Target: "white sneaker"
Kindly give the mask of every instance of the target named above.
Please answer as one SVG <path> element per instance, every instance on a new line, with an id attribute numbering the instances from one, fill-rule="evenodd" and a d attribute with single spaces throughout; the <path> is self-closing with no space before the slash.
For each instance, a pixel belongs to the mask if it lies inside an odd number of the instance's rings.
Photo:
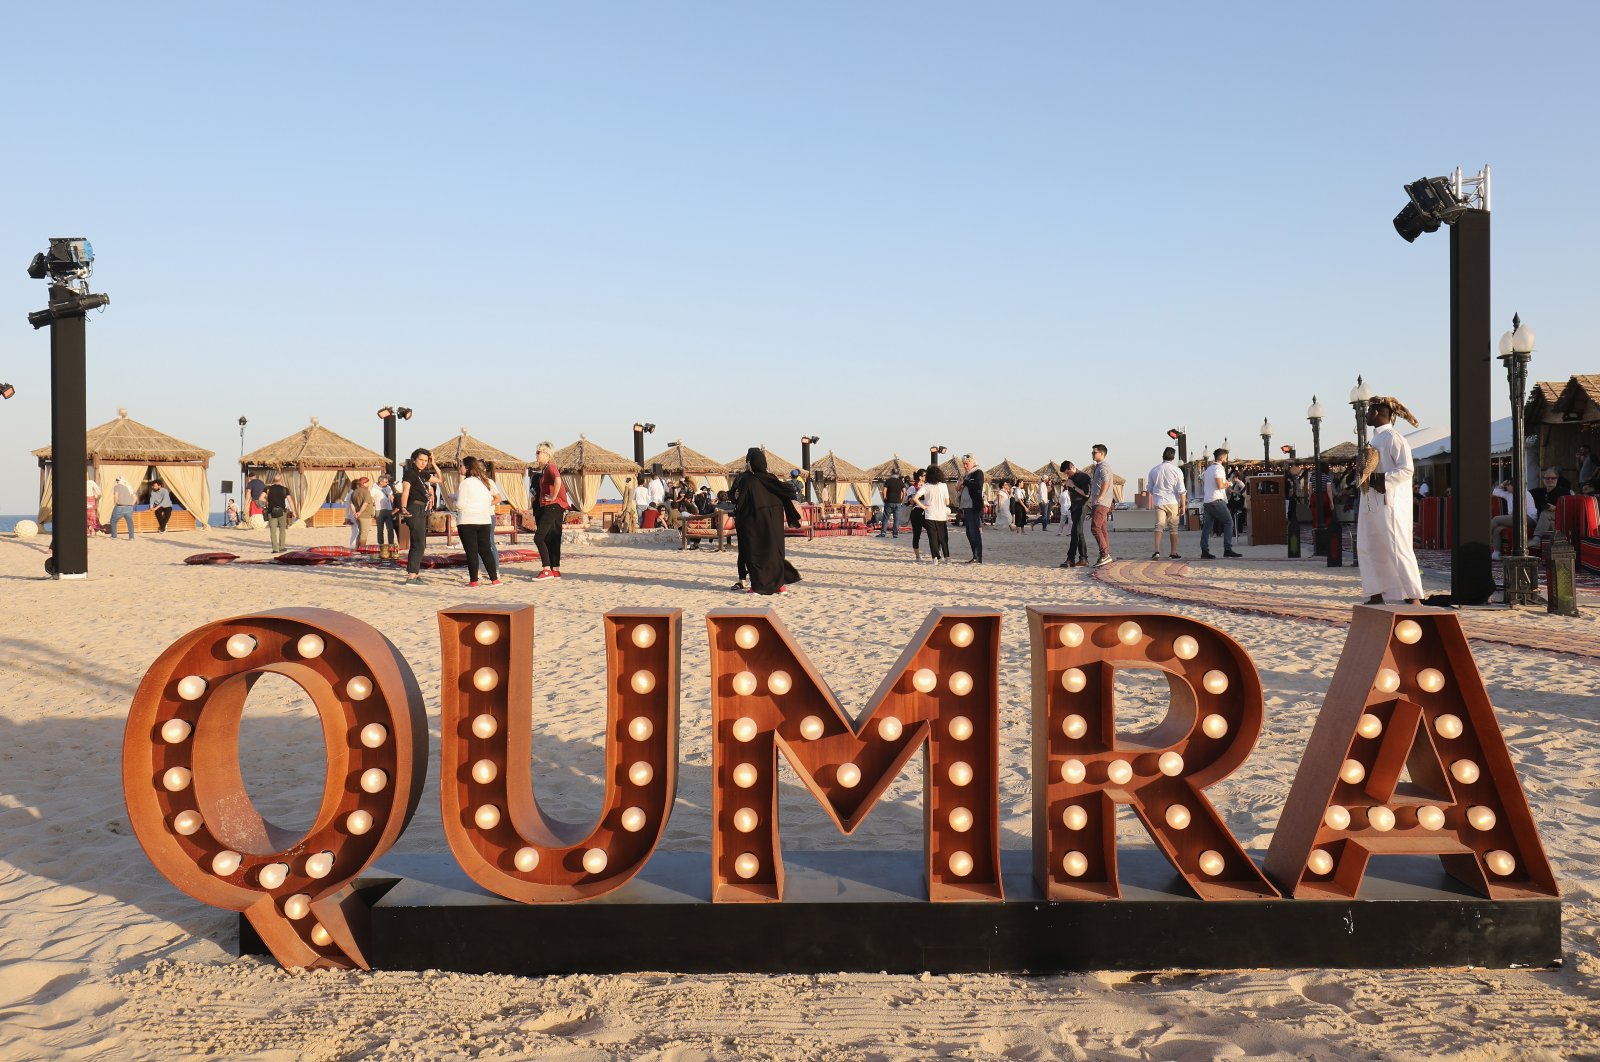
<path id="1" fill-rule="evenodd" d="M 1491 555 L 1492 559 L 1496 561 L 1503 559 L 1500 551 L 1493 551 Z"/>

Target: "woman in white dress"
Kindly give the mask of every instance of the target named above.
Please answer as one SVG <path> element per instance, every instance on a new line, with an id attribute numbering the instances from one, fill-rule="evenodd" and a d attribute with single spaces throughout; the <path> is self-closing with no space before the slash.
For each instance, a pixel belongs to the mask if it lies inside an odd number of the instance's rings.
<path id="1" fill-rule="evenodd" d="M 1012 489 L 1009 484 L 1002 484 L 999 489 L 994 502 L 995 510 L 995 529 L 1000 530 L 1009 530 L 1012 525 L 1012 513 L 1011 509 L 1012 495 Z"/>

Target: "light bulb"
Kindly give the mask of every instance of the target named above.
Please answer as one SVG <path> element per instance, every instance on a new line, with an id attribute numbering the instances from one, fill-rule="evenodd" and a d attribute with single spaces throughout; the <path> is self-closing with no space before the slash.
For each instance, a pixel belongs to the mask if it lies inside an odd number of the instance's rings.
<path id="1" fill-rule="evenodd" d="M 732 735 L 738 742 L 748 742 L 754 739 L 759 732 L 759 726 L 753 718 L 744 715 L 735 720 L 732 726 Z"/>
<path id="2" fill-rule="evenodd" d="M 471 768 L 471 776 L 476 783 L 486 785 L 494 781 L 498 774 L 498 767 L 492 759 L 483 758 L 476 761 Z"/>
<path id="3" fill-rule="evenodd" d="M 1088 815 L 1085 809 L 1078 805 L 1069 805 L 1063 810 L 1062 817 L 1063 824 L 1068 830 L 1077 831 L 1084 829 L 1088 822 Z"/>
<path id="4" fill-rule="evenodd" d="M 474 640 L 481 645 L 492 645 L 498 641 L 500 634 L 499 626 L 492 621 L 484 620 L 476 624 L 474 628 Z"/>
<path id="5" fill-rule="evenodd" d="M 187 788 L 192 780 L 192 772 L 186 767 L 176 766 L 167 770 L 162 777 L 162 784 L 165 789 L 171 792 L 178 792 Z"/>
<path id="6" fill-rule="evenodd" d="M 1219 875 L 1225 870 L 1226 862 L 1222 854 L 1215 850 L 1206 850 L 1201 853 L 1198 862 L 1198 866 L 1201 872 L 1210 877 L 1215 877 Z"/>
<path id="7" fill-rule="evenodd" d="M 973 824 L 973 816 L 970 810 L 963 806 L 952 809 L 948 817 L 948 823 L 951 829 L 957 832 L 968 832 Z"/>
<path id="8" fill-rule="evenodd" d="M 196 675 L 191 675 L 183 678 L 179 681 L 177 688 L 178 696 L 183 700 L 192 702 L 200 699 L 206 692 L 208 683 L 203 677 Z"/>
<path id="9" fill-rule="evenodd" d="M 1427 830 L 1438 830 L 1444 826 L 1446 819 L 1444 812 L 1436 806 L 1430 805 L 1425 805 L 1418 808 L 1417 813 L 1418 825 Z"/>
<path id="10" fill-rule="evenodd" d="M 969 718 L 961 714 L 952 718 L 948 725 L 948 732 L 951 738 L 958 741 L 968 740 L 974 732 L 974 726 Z"/>
<path id="11" fill-rule="evenodd" d="M 1497 819 L 1495 812 L 1491 808 L 1481 805 L 1470 806 L 1467 812 L 1467 820 L 1474 829 L 1481 831 L 1489 831 L 1496 825 Z"/>
<path id="12" fill-rule="evenodd" d="M 769 675 L 767 681 L 768 692 L 774 696 L 785 696 L 793 687 L 793 681 L 791 676 L 788 672 L 781 670 L 776 670 Z"/>
<path id="13" fill-rule="evenodd" d="M 1062 673 L 1061 681 L 1063 689 L 1074 694 L 1081 691 L 1086 687 L 1086 675 L 1080 668 L 1070 668 Z"/>
<path id="14" fill-rule="evenodd" d="M 363 727 L 358 738 L 364 747 L 375 749 L 380 747 L 387 741 L 388 735 L 387 728 L 381 723 L 370 723 Z"/>
<path id="15" fill-rule="evenodd" d="M 348 697 L 354 701 L 362 701 L 367 699 L 373 691 L 373 682 L 368 676 L 357 676 L 351 678 L 346 684 L 345 690 Z"/>
<path id="16" fill-rule="evenodd" d="M 1317 876 L 1326 875 L 1332 871 L 1334 865 L 1334 861 L 1330 853 L 1322 849 L 1314 849 L 1310 854 L 1307 861 L 1308 869 Z"/>
<path id="17" fill-rule="evenodd" d="M 652 722 L 647 716 L 636 716 L 629 721 L 627 729 L 631 739 L 641 742 L 648 740 L 653 734 L 654 727 Z"/>
<path id="18" fill-rule="evenodd" d="M 1347 784 L 1358 784 L 1364 780 L 1366 773 L 1364 766 L 1358 761 L 1354 759 L 1347 759 L 1342 762 L 1339 774 L 1340 779 Z"/>
<path id="19" fill-rule="evenodd" d="M 1206 672 L 1202 681 L 1204 689 L 1211 694 L 1219 695 L 1227 690 L 1229 686 L 1228 676 L 1222 671 L 1214 669 Z"/>
<path id="20" fill-rule="evenodd" d="M 950 630 L 950 641 L 952 645 L 961 648 L 971 645 L 975 637 L 973 629 L 970 625 L 964 622 L 960 622 L 953 625 Z"/>
<path id="21" fill-rule="evenodd" d="M 1192 822 L 1191 812 L 1184 806 L 1175 804 L 1168 807 L 1165 813 L 1165 821 L 1170 828 L 1177 830 L 1183 830 Z"/>
<path id="22" fill-rule="evenodd" d="M 1198 655 L 1199 649 L 1198 642 L 1193 636 L 1183 635 L 1174 640 L 1172 650 L 1175 657 L 1184 660 L 1194 659 Z"/>
<path id="23" fill-rule="evenodd" d="M 1374 682 L 1374 687 L 1382 693 L 1392 693 L 1398 690 L 1400 685 L 1400 677 L 1397 671 L 1391 668 L 1381 668 L 1378 672 Z"/>
<path id="24" fill-rule="evenodd" d="M 273 862 L 262 867 L 258 872 L 257 878 L 260 885 L 265 889 L 274 890 L 282 886 L 286 880 L 290 869 L 287 864 L 280 862 Z"/>
<path id="25" fill-rule="evenodd" d="M 748 624 L 743 624 L 736 629 L 734 637 L 736 644 L 741 648 L 748 650 L 756 646 L 760 639 L 760 633 L 755 626 Z"/>
<path id="26" fill-rule="evenodd" d="M 1059 640 L 1062 647 L 1073 648 L 1080 646 L 1084 640 L 1084 631 L 1078 623 L 1067 623 L 1060 628 Z"/>
<path id="27" fill-rule="evenodd" d="M 1460 737 L 1464 731 L 1464 726 L 1460 718 L 1452 714 L 1446 714 L 1438 716 L 1434 725 L 1435 732 L 1442 738 L 1446 740 L 1453 740 Z"/>
<path id="28" fill-rule="evenodd" d="M 1062 731 L 1067 738 L 1074 740 L 1082 739 L 1087 733 L 1087 722 L 1083 716 L 1076 714 L 1069 714 L 1062 720 Z"/>
<path id="29" fill-rule="evenodd" d="M 959 787 L 964 787 L 972 782 L 974 775 L 973 769 L 966 761 L 955 761 L 948 770 L 948 777 L 951 783 Z"/>
<path id="30" fill-rule="evenodd" d="M 472 723 L 472 731 L 475 736 L 481 739 L 491 738 L 498 730 L 498 723 L 494 716 L 486 712 L 475 717 Z"/>
<path id="31" fill-rule="evenodd" d="M 232 636 L 227 640 L 225 647 L 229 656 L 236 659 L 242 659 L 250 655 L 255 649 L 257 645 L 257 639 L 251 635 L 239 633 Z"/>
<path id="32" fill-rule="evenodd" d="M 159 731 L 163 741 L 169 744 L 179 744 L 186 740 L 192 732 L 192 725 L 183 719 L 173 718 L 164 723 Z"/>
<path id="33" fill-rule="evenodd" d="M 752 853 L 743 853 L 736 858 L 734 864 L 735 874 L 742 879 L 748 880 L 755 877 L 760 869 L 759 859 Z"/>
<path id="34" fill-rule="evenodd" d="M 369 832 L 373 824 L 373 816 L 365 810 L 357 810 L 350 813 L 345 820 L 346 829 L 350 834 L 360 836 Z"/>
<path id="35" fill-rule="evenodd" d="M 903 733 L 903 724 L 896 716 L 888 716 L 880 721 L 877 728 L 880 738 L 886 741 L 897 741 Z"/>
<path id="36" fill-rule="evenodd" d="M 1063 762 L 1060 771 L 1061 777 L 1064 782 L 1074 785 L 1081 784 L 1086 776 L 1086 768 L 1082 761 L 1077 759 L 1069 759 Z"/>
<path id="37" fill-rule="evenodd" d="M 1502 877 L 1508 876 L 1516 870 L 1516 861 L 1508 851 L 1496 849 L 1489 852 L 1485 857 L 1485 861 L 1489 869 L 1495 874 Z"/>
<path id="38" fill-rule="evenodd" d="M 1076 851 L 1069 851 L 1064 855 L 1062 863 L 1064 872 L 1071 877 L 1081 877 L 1087 872 L 1089 864 L 1083 853 Z"/>
<path id="39" fill-rule="evenodd" d="M 1358 720 L 1356 730 L 1357 734 L 1363 738 L 1370 739 L 1378 737 L 1382 732 L 1383 726 L 1382 722 L 1377 716 L 1370 713 L 1363 713 Z"/>
<path id="40" fill-rule="evenodd" d="M 641 787 L 648 785 L 653 779 L 653 768 L 649 762 L 641 760 L 631 764 L 628 770 L 628 778 L 633 785 Z"/>
<path id="41" fill-rule="evenodd" d="M 1452 777 L 1458 782 L 1464 784 L 1471 784 L 1477 781 L 1481 775 L 1477 764 L 1473 761 L 1468 759 L 1461 759 L 1453 762 L 1450 769 Z"/>
<path id="42" fill-rule="evenodd" d="M 633 672 L 630 679 L 630 684 L 633 691 L 642 695 L 650 693 L 655 687 L 656 679 L 652 671 L 645 669 L 640 669 Z"/>
<path id="43" fill-rule="evenodd" d="M 964 851 L 956 851 L 951 854 L 948 863 L 950 873 L 957 877 L 967 877 L 973 869 L 973 860 L 970 854 Z"/>
<path id="44" fill-rule="evenodd" d="M 1107 767 L 1107 778 L 1115 785 L 1126 785 L 1132 778 L 1134 773 L 1131 765 L 1127 760 L 1117 759 L 1110 762 Z"/>
<path id="45" fill-rule="evenodd" d="M 176 833 L 186 836 L 191 836 L 200 830 L 203 824 L 203 819 L 199 812 L 191 810 L 185 810 L 177 814 L 173 819 L 173 828 Z"/>
<path id="46" fill-rule="evenodd" d="M 861 772 L 859 767 L 853 763 L 840 764 L 836 771 L 836 779 L 843 788 L 853 788 L 858 785 L 861 779 Z"/>
<path id="47" fill-rule="evenodd" d="M 938 682 L 936 673 L 932 670 L 927 668 L 920 668 L 912 674 L 912 685 L 915 690 L 925 694 L 933 692 L 937 687 Z"/>
<path id="48" fill-rule="evenodd" d="M 1372 829 L 1379 832 L 1390 832 L 1396 824 L 1396 814 L 1390 808 L 1382 806 L 1369 808 L 1367 816 L 1368 826 Z"/>
<path id="49" fill-rule="evenodd" d="M 587 873 L 592 875 L 602 873 L 608 865 L 608 857 L 606 852 L 599 848 L 590 848 L 585 851 L 582 858 L 582 866 Z"/>
<path id="50" fill-rule="evenodd" d="M 951 693 L 957 696 L 966 696 L 973 690 L 973 678 L 965 671 L 955 671 L 948 680 L 948 687 Z"/>
<path id="51" fill-rule="evenodd" d="M 326 878 L 330 873 L 335 862 L 335 857 L 331 851 L 321 851 L 307 858 L 305 864 L 305 872 L 307 876 L 318 879 Z"/>
<path id="52" fill-rule="evenodd" d="M 297 651 L 302 658 L 313 659 L 321 656 L 325 648 L 325 641 L 317 634 L 305 634 L 297 641 Z"/>
<path id="53" fill-rule="evenodd" d="M 291 895 L 284 902 L 283 909 L 286 917 L 292 920 L 300 920 L 306 917 L 310 911 L 310 897 L 304 893 Z"/>
<path id="54" fill-rule="evenodd" d="M 488 692 L 494 690 L 499 685 L 499 676 L 493 668 L 485 666 L 475 670 L 472 680 L 474 687 L 481 692 Z"/>
<path id="55" fill-rule="evenodd" d="M 1444 675 L 1436 668 L 1427 668 L 1418 673 L 1417 680 L 1418 686 L 1425 692 L 1434 693 L 1438 692 L 1444 688 L 1445 684 Z"/>
<path id="56" fill-rule="evenodd" d="M 732 777 L 735 784 L 741 788 L 752 788 L 758 780 L 758 772 L 754 765 L 747 763 L 739 763 L 733 770 Z"/>
<path id="57" fill-rule="evenodd" d="M 735 694 L 739 696 L 749 696 L 754 693 L 757 687 L 757 678 L 751 671 L 740 671 L 733 676 L 732 687 Z"/>
<path id="58" fill-rule="evenodd" d="M 1172 751 L 1161 753 L 1158 759 L 1157 766 L 1161 774 L 1170 777 L 1175 777 L 1181 774 L 1184 768 L 1184 759 L 1179 753 Z"/>
<path id="59" fill-rule="evenodd" d="M 525 846 L 518 849 L 513 858 L 513 865 L 519 872 L 528 873 L 537 868 L 540 862 L 540 853 L 535 847 Z"/>
<path id="60" fill-rule="evenodd" d="M 1412 620 L 1401 620 L 1395 627 L 1395 635 L 1398 640 L 1406 644 L 1416 644 L 1422 636 L 1422 630 L 1419 624 Z"/>
<path id="61" fill-rule="evenodd" d="M 620 822 L 623 829 L 629 832 L 638 832 L 643 829 L 647 822 L 646 812 L 642 808 L 635 806 L 630 806 L 624 810 L 620 818 Z"/>
<path id="62" fill-rule="evenodd" d="M 807 740 L 816 740 L 822 736 L 825 729 L 823 721 L 818 715 L 808 715 L 802 719 L 799 728 L 801 736 Z"/>
<path id="63" fill-rule="evenodd" d="M 385 771 L 380 768 L 369 768 L 360 775 L 359 784 L 361 789 L 370 794 L 375 794 L 384 790 L 388 783 L 388 777 Z"/>
<path id="64" fill-rule="evenodd" d="M 1229 730 L 1228 720 L 1220 714 L 1213 713 L 1206 715 L 1202 722 L 1202 731 L 1208 738 L 1219 739 L 1225 736 Z"/>
<path id="65" fill-rule="evenodd" d="M 211 866 L 214 873 L 219 876 L 226 877 L 233 875 L 239 868 L 242 862 L 242 858 L 239 853 L 229 850 L 224 850 L 217 853 L 211 860 Z"/>
<path id="66" fill-rule="evenodd" d="M 741 832 L 746 833 L 753 832 L 759 825 L 760 821 L 758 813 L 753 809 L 748 807 L 739 809 L 734 816 L 733 822 L 736 829 Z"/>
<path id="67" fill-rule="evenodd" d="M 331 934 L 320 922 L 313 925 L 309 935 L 312 942 L 319 947 L 326 947 L 331 944 L 333 939 Z"/>
<path id="68" fill-rule="evenodd" d="M 642 623 L 633 627 L 630 636 L 634 646 L 641 648 L 648 648 L 655 643 L 657 637 L 656 630 L 649 624 Z"/>
<path id="69" fill-rule="evenodd" d="M 1117 637 L 1122 644 L 1130 646 L 1136 644 L 1144 635 L 1139 624 L 1133 621 L 1125 621 L 1118 626 Z"/>
<path id="70" fill-rule="evenodd" d="M 1347 808 L 1340 805 L 1331 805 L 1325 811 L 1323 819 L 1326 826 L 1332 830 L 1341 831 L 1348 829 L 1351 822 L 1351 816 Z"/>

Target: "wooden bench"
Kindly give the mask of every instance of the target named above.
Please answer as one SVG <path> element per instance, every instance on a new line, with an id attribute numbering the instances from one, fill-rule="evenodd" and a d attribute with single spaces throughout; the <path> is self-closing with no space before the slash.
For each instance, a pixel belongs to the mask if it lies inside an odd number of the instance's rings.
<path id="1" fill-rule="evenodd" d="M 719 551 L 725 547 L 726 542 L 736 538 L 735 520 L 731 514 L 727 514 L 725 526 L 720 532 L 714 527 L 712 515 L 686 517 L 681 520 L 679 529 L 681 537 L 680 551 L 688 549 L 691 540 L 711 539 L 717 540 Z"/>

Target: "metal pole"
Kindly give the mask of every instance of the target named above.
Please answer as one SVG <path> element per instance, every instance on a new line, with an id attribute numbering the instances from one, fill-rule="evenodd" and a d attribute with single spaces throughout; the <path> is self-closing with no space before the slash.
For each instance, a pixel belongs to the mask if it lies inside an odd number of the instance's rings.
<path id="1" fill-rule="evenodd" d="M 86 321 L 82 311 L 57 317 L 51 322 L 52 459 L 54 467 L 52 550 L 59 579 L 81 579 L 87 576 L 87 524 L 84 499 L 86 490 L 76 477 L 87 474 L 86 419 Z M 71 297 L 71 288 L 55 284 L 51 289 L 51 303 L 61 302 L 58 292 Z"/>
<path id="2" fill-rule="evenodd" d="M 397 431 L 396 427 L 397 413 L 383 418 L 384 452 L 388 468 L 388 474 L 392 484 L 396 481 L 398 476 L 397 461 Z"/>
<path id="3" fill-rule="evenodd" d="M 1490 393 L 1491 322 L 1490 317 L 1490 216 L 1486 210 L 1467 210 L 1450 227 L 1451 296 L 1450 421 L 1452 428 L 1451 463 L 1452 493 L 1451 518 L 1452 541 L 1451 598 L 1456 605 L 1484 605 L 1495 592 L 1488 530 L 1491 522 Z"/>
<path id="4" fill-rule="evenodd" d="M 1313 433 L 1314 457 L 1313 482 L 1313 504 L 1314 556 L 1326 556 L 1328 549 L 1327 520 L 1324 511 L 1327 505 L 1325 489 L 1325 471 L 1320 448 L 1320 418 L 1311 418 L 1311 425 Z"/>
<path id="5" fill-rule="evenodd" d="M 636 423 L 633 430 L 634 462 L 642 468 L 644 465 L 644 433 L 642 427 Z"/>

